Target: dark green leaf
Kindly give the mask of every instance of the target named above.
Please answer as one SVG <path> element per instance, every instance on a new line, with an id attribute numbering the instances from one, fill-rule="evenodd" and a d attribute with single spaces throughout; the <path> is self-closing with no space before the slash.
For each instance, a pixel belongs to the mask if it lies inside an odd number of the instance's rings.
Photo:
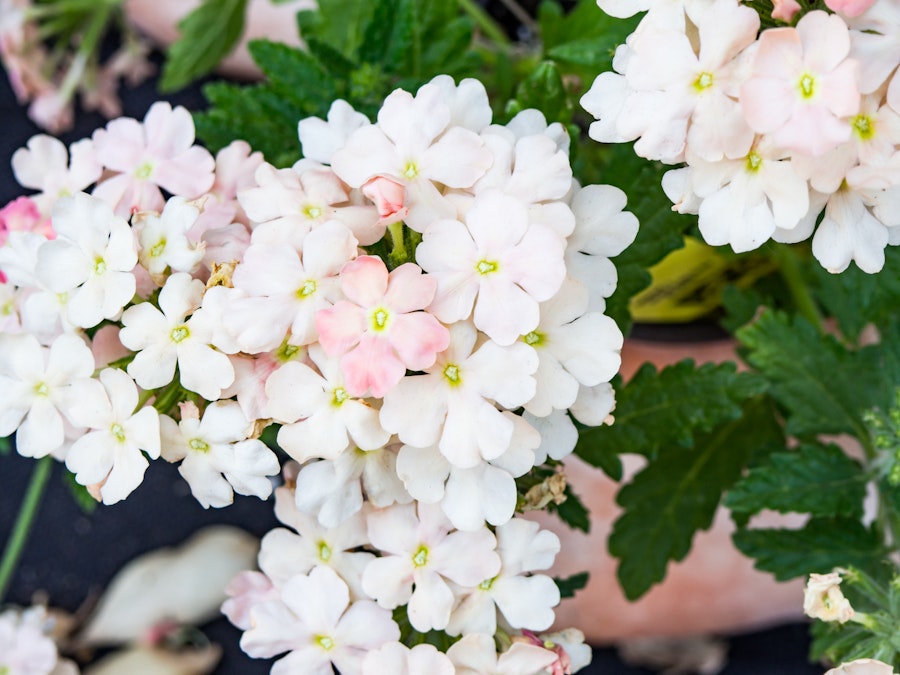
<path id="1" fill-rule="evenodd" d="M 673 445 L 688 448 L 694 444 L 694 434 L 698 431 L 708 431 L 721 424 L 738 418 L 742 413 L 743 401 L 762 392 L 766 384 L 760 377 L 745 373 L 738 373 L 734 363 L 694 365 L 693 361 L 685 360 L 657 372 L 652 363 L 646 363 L 624 387 L 617 386 L 617 399 L 614 424 L 581 429 L 575 452 L 578 456 L 596 466 L 604 466 L 605 454 L 626 452 L 640 454 L 653 459 L 663 449 L 670 450 Z"/>
<path id="2" fill-rule="evenodd" d="M 846 623 L 815 621 L 811 627 L 812 642 L 809 657 L 811 661 L 819 661 L 826 660 L 833 663 L 843 663 L 866 657 L 870 658 L 875 654 L 882 643 L 880 636 L 874 635 L 861 625 L 850 622 Z"/>
<path id="3" fill-rule="evenodd" d="M 247 0 L 204 0 L 200 5 L 179 22 L 180 37 L 168 48 L 167 56 L 159 86 L 164 93 L 174 91 L 211 72 L 236 44 L 243 30 Z"/>
<path id="4" fill-rule="evenodd" d="M 74 501 L 85 514 L 92 514 L 96 509 L 99 503 L 88 492 L 86 487 L 76 482 L 74 474 L 67 471 L 63 471 L 63 479 Z"/>
<path id="5" fill-rule="evenodd" d="M 300 32 L 304 37 L 314 36 L 316 40 L 326 43 L 352 61 L 358 60 L 360 47 L 366 28 L 372 20 L 374 4 L 371 0 L 318 0 L 316 10 L 298 12 L 297 19 Z"/>
<path id="6" fill-rule="evenodd" d="M 582 572 L 565 578 L 554 577 L 554 581 L 559 589 L 561 598 L 569 598 L 574 596 L 577 591 L 585 588 L 589 580 L 589 572 Z"/>
<path id="7" fill-rule="evenodd" d="M 572 528 L 586 532 L 590 532 L 590 518 L 589 513 L 580 498 L 572 491 L 571 486 L 567 485 L 565 489 L 566 500 L 558 505 L 552 502 L 548 505 L 547 510 L 551 512 L 555 512 L 562 521 Z"/>
<path id="8" fill-rule="evenodd" d="M 13 445 L 12 440 L 12 436 L 7 436 L 9 437 L 0 438 L 0 456 L 11 454 Z"/>
<path id="9" fill-rule="evenodd" d="M 366 63 L 383 63 L 387 54 L 394 28 L 399 5 L 404 4 L 409 0 L 371 0 L 372 18 L 366 25 L 358 52 L 358 61 Z"/>
<path id="10" fill-rule="evenodd" d="M 880 368 L 881 354 L 879 348 L 869 348 L 853 352 L 844 347 L 833 336 L 820 333 L 801 316 L 792 320 L 782 313 L 766 311 L 752 324 L 738 331 L 737 336 L 748 349 L 747 360 L 771 381 L 771 395 L 789 411 L 787 430 L 792 435 L 850 433 L 859 438 L 867 438 L 868 433 L 862 421 L 862 412 L 878 403 L 883 392 Z"/>
<path id="11" fill-rule="evenodd" d="M 525 109 L 534 108 L 543 112 L 548 122 L 559 122 L 568 123 L 572 116 L 572 105 L 569 100 L 559 67 L 553 61 L 544 61 L 538 65 L 518 87 L 515 100 L 510 102 L 507 108 L 507 113 L 512 116 Z"/>
<path id="12" fill-rule="evenodd" d="M 669 561 L 682 561 L 690 550 L 694 534 L 711 526 L 722 492 L 730 488 L 761 445 L 776 443 L 781 439 L 781 431 L 765 400 L 761 398 L 748 403 L 744 416 L 697 437 L 695 447 L 667 447 L 619 491 L 617 501 L 625 511 L 615 523 L 609 539 L 609 552 L 619 559 L 618 578 L 627 598 L 635 600 L 664 578 Z"/>
<path id="13" fill-rule="evenodd" d="M 859 520 L 848 518 L 813 518 L 802 529 L 740 529 L 732 536 L 736 547 L 747 556 L 755 559 L 755 568 L 772 573 L 779 582 L 814 573 L 828 573 L 836 567 L 856 566 L 864 570 L 871 570 L 879 566 L 885 553 L 880 536 L 873 530 L 862 525 Z"/>
<path id="14" fill-rule="evenodd" d="M 753 468 L 727 495 L 725 505 L 735 511 L 756 513 L 766 508 L 783 513 L 791 512 L 809 513 L 815 516 L 843 516 L 862 518 L 867 478 L 860 465 L 836 445 L 802 445 L 794 451 L 771 454 L 763 465 Z"/>

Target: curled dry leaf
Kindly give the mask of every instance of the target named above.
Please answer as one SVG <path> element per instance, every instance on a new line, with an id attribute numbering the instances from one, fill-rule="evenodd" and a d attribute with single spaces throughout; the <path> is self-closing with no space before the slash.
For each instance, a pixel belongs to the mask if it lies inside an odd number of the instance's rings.
<path id="1" fill-rule="evenodd" d="M 254 568 L 259 545 L 256 538 L 239 529 L 226 526 L 214 526 L 203 529 L 179 547 L 157 550 L 140 557 L 127 564 L 111 582 L 96 611 L 79 637 L 79 641 L 86 645 L 105 645 L 145 641 L 160 624 L 173 622 L 185 625 L 200 625 L 215 617 L 225 597 L 224 588 L 239 571 Z M 115 672 L 139 672 L 123 669 Z"/>

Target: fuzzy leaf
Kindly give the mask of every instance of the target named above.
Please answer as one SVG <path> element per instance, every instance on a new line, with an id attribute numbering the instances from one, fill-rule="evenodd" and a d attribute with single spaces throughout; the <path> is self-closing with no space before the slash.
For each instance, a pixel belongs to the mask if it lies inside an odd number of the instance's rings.
<path id="1" fill-rule="evenodd" d="M 755 568 L 773 574 L 779 582 L 814 573 L 827 573 L 836 567 L 856 566 L 864 570 L 870 570 L 879 566 L 885 553 L 880 537 L 874 530 L 867 528 L 857 519 L 836 517 L 832 518 L 813 518 L 802 529 L 739 529 L 733 536 L 734 545 L 747 556 L 755 559 Z"/>
<path id="2" fill-rule="evenodd" d="M 168 49 L 167 56 L 159 86 L 164 93 L 174 91 L 211 72 L 236 44 L 242 33 L 247 0 L 204 0 L 200 5 L 181 20 L 178 25 L 180 36 Z"/>
<path id="3" fill-rule="evenodd" d="M 554 577 L 554 581 L 559 589 L 561 598 L 567 598 L 574 597 L 577 591 L 585 588 L 589 580 L 589 572 L 581 572 L 565 578 Z"/>
<path id="4" fill-rule="evenodd" d="M 634 601 L 664 578 L 669 561 L 682 561 L 690 550 L 695 531 L 708 529 L 711 525 L 723 491 L 729 489 L 761 446 L 781 442 L 781 431 L 765 399 L 759 398 L 746 405 L 744 416 L 699 436 L 694 447 L 667 447 L 628 483 L 620 491 L 616 500 L 625 511 L 615 523 L 609 541 L 609 552 L 620 560 L 617 575 L 626 597 Z"/>
<path id="5" fill-rule="evenodd" d="M 862 412 L 878 404 L 883 390 L 881 366 L 882 354 L 880 348 L 868 348 L 853 352 L 841 345 L 835 337 L 821 333 L 800 316 L 791 321 L 785 314 L 766 311 L 752 324 L 738 331 L 737 337 L 748 348 L 747 361 L 771 381 L 771 395 L 788 410 L 787 432 L 793 435 L 850 433 L 858 438 L 867 438 L 868 434 L 862 420 Z"/>
<path id="6" fill-rule="evenodd" d="M 738 418 L 742 413 L 743 401 L 765 390 L 765 382 L 757 376 L 737 372 L 734 363 L 696 365 L 690 360 L 685 360 L 657 372 L 652 363 L 646 363 L 624 387 L 616 385 L 617 401 L 612 425 L 581 429 L 575 451 L 578 456 L 595 466 L 604 466 L 603 454 L 626 452 L 640 454 L 652 459 L 664 448 L 668 450 L 673 446 L 688 448 L 694 445 L 694 434 L 698 431 L 709 431 L 718 425 Z"/>
<path id="7" fill-rule="evenodd" d="M 842 449 L 835 445 L 810 445 L 802 445 L 796 451 L 771 454 L 763 465 L 753 468 L 727 495 L 724 505 L 733 510 L 752 514 L 768 508 L 784 514 L 790 512 L 809 513 L 815 516 L 833 516 L 862 517 L 867 478 L 858 462 L 848 457 Z"/>

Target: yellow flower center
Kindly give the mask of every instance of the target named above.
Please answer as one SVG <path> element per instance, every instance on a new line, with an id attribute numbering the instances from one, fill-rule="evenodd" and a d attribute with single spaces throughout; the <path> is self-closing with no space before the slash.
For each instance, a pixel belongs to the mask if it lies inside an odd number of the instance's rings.
<path id="1" fill-rule="evenodd" d="M 714 77 L 712 73 L 708 72 L 701 72 L 692 85 L 696 91 L 701 92 L 711 87 L 714 82 Z"/>
<path id="2" fill-rule="evenodd" d="M 523 341 L 527 344 L 534 347 L 540 346 L 543 342 L 545 338 L 543 334 L 533 331 L 522 337 Z"/>
<path id="3" fill-rule="evenodd" d="M 460 371 L 458 366 L 454 364 L 448 364 L 443 371 L 443 375 L 448 382 L 452 385 L 459 385 L 461 382 Z"/>
<path id="4" fill-rule="evenodd" d="M 192 438 L 188 443 L 189 447 L 194 451 L 202 453 L 206 453 L 209 452 L 210 448 L 209 444 L 199 438 Z"/>
<path id="5" fill-rule="evenodd" d="M 103 258 L 98 257 L 95 261 L 94 268 L 94 273 L 99 276 L 104 274 L 107 270 L 107 265 Z"/>
<path id="6" fill-rule="evenodd" d="M 424 545 L 420 545 L 419 549 L 416 552 L 412 557 L 413 564 L 417 567 L 422 567 L 426 565 L 428 561 L 428 548 Z"/>
<path id="7" fill-rule="evenodd" d="M 318 555 L 319 559 L 323 562 L 328 562 L 332 556 L 332 549 L 323 541 L 319 543 L 319 548 Z"/>
<path id="8" fill-rule="evenodd" d="M 419 172 L 418 168 L 414 162 L 410 160 L 406 163 L 402 172 L 402 175 L 411 180 L 415 178 Z"/>
<path id="9" fill-rule="evenodd" d="M 330 637 L 325 635 L 315 636 L 315 641 L 321 648 L 327 652 L 334 648 L 335 644 L 333 639 Z"/>
<path id="10" fill-rule="evenodd" d="M 45 382 L 41 382 L 34 386 L 34 391 L 36 395 L 41 396 L 47 396 L 49 393 L 49 387 Z"/>
<path id="11" fill-rule="evenodd" d="M 147 180 L 151 176 L 153 169 L 153 165 L 147 161 L 136 169 L 134 175 L 137 179 L 142 180 Z"/>
<path id="12" fill-rule="evenodd" d="M 480 260 L 476 265 L 476 270 L 482 275 L 486 275 L 497 271 L 499 263 L 485 260 Z"/>
<path id="13" fill-rule="evenodd" d="M 119 423 L 113 423 L 110 428 L 110 432 L 113 436 L 119 443 L 123 443 L 126 441 L 126 437 L 124 429 Z"/>
<path id="14" fill-rule="evenodd" d="M 816 81 L 814 76 L 809 73 L 804 73 L 798 82 L 798 88 L 802 97 L 806 99 L 812 98 L 816 92 Z"/>
<path id="15" fill-rule="evenodd" d="M 344 402 L 350 397 L 347 391 L 343 387 L 339 387 L 333 390 L 333 395 L 332 404 L 336 406 L 340 406 Z"/>
<path id="16" fill-rule="evenodd" d="M 171 340 L 176 343 L 179 343 L 190 336 L 190 330 L 186 325 L 182 325 L 175 328 L 171 331 L 170 336 Z"/>
<path id="17" fill-rule="evenodd" d="M 149 253 L 150 256 L 155 258 L 161 256 L 165 250 L 166 246 L 166 239 L 161 239 L 159 242 L 150 248 Z"/>
<path id="18" fill-rule="evenodd" d="M 865 115 L 857 115 L 852 122 L 852 127 L 854 131 L 861 140 L 868 141 L 875 135 L 875 125 L 873 119 Z"/>
<path id="19" fill-rule="evenodd" d="M 746 160 L 746 169 L 748 172 L 755 173 L 759 171 L 763 161 L 762 157 L 754 151 L 751 151 Z"/>
<path id="20" fill-rule="evenodd" d="M 317 288 L 316 280 L 308 280 L 297 290 L 296 294 L 299 299 L 303 299 L 307 298 L 316 292 Z"/>
<path id="21" fill-rule="evenodd" d="M 387 309 L 380 307 L 372 311 L 371 318 L 372 330 L 376 332 L 384 331 L 388 325 L 391 317 Z"/>
<path id="22" fill-rule="evenodd" d="M 303 213 L 310 219 L 313 220 L 318 219 L 322 214 L 322 210 L 319 206 L 313 205 L 308 205 L 303 209 Z"/>

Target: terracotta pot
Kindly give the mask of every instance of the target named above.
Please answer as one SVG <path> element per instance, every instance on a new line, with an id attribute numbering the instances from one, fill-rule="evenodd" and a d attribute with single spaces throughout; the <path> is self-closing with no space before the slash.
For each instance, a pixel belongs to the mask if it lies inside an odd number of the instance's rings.
<path id="1" fill-rule="evenodd" d="M 682 563 L 670 565 L 666 580 L 633 604 L 626 600 L 616 580 L 616 561 L 607 553 L 606 540 L 620 511 L 614 500 L 618 485 L 598 470 L 575 458 L 567 461 L 567 476 L 591 512 L 592 531 L 588 536 L 569 529 L 553 517 L 540 516 L 542 523 L 560 535 L 563 547 L 553 574 L 564 576 L 589 570 L 589 586 L 557 608 L 558 626 L 579 626 L 593 644 L 606 643 L 627 637 L 653 635 L 682 635 L 736 632 L 753 629 L 802 616 L 802 580 L 777 584 L 771 575 L 755 571 L 750 560 L 737 551 L 730 540 L 734 526 L 727 511 L 720 507 L 711 530 L 695 535 L 692 551 Z M 628 339 L 623 350 L 622 374 L 627 380 L 647 360 L 659 368 L 689 357 L 700 362 L 720 362 L 736 359 L 732 340 L 686 343 L 665 343 Z M 626 479 L 643 465 L 643 458 L 633 455 L 622 457 L 626 468 Z M 784 516 L 762 516 L 753 521 L 761 526 L 785 524 Z"/>
<path id="2" fill-rule="evenodd" d="M 239 45 L 222 63 L 218 69 L 221 73 L 245 79 L 257 79 L 261 74 L 252 60 L 246 46 L 251 39 L 262 38 L 297 46 L 302 44 L 298 31 L 295 16 L 299 10 L 317 8 L 316 0 L 293 0 L 276 4 L 269 0 L 250 0 L 247 7 L 245 30 Z M 178 38 L 177 23 L 199 4 L 199 0 L 127 0 L 125 6 L 126 14 L 133 25 L 160 45 L 168 45 Z"/>

